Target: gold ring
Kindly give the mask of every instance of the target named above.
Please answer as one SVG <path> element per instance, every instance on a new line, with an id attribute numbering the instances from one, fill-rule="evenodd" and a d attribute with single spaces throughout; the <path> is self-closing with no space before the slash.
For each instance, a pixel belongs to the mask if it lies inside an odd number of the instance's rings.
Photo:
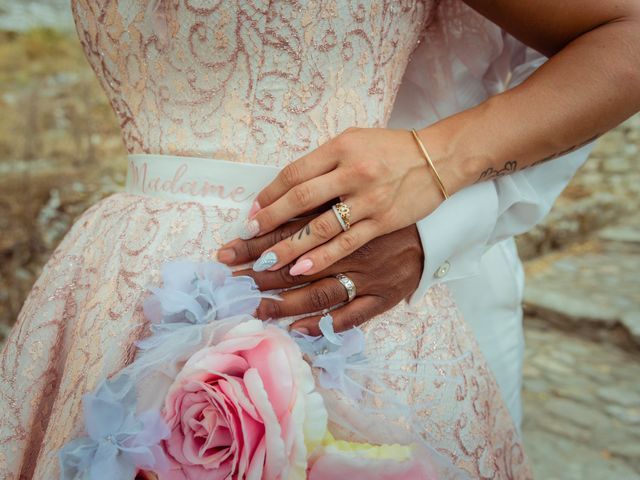
<path id="1" fill-rule="evenodd" d="M 345 231 L 349 230 L 351 226 L 350 217 L 350 208 L 346 203 L 340 202 L 332 206 L 332 209 L 342 228 L 344 232 Z"/>

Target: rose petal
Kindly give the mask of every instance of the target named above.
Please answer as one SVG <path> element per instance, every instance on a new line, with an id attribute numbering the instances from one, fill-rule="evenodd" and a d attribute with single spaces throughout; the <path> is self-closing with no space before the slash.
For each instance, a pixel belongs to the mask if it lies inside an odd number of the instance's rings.
<path id="1" fill-rule="evenodd" d="M 249 466 L 246 473 L 246 480 L 261 480 L 263 477 L 263 473 L 265 464 L 266 450 L 266 439 L 262 438 L 252 458 Z"/>
<path id="2" fill-rule="evenodd" d="M 225 382 L 219 382 L 220 388 L 224 391 L 227 398 L 233 401 L 238 412 L 237 418 L 240 422 L 240 430 L 241 439 L 243 444 L 239 450 L 239 455 L 237 469 L 238 478 L 242 478 L 243 474 L 247 469 L 259 442 L 263 439 L 264 433 L 264 425 L 258 412 L 248 396 L 244 384 L 233 377 L 228 377 Z"/>
<path id="3" fill-rule="evenodd" d="M 223 372 L 227 375 L 237 376 L 241 377 L 245 371 L 249 368 L 249 363 L 242 357 L 235 354 L 212 352 L 207 352 L 206 349 L 200 351 L 197 357 L 191 359 L 188 368 L 193 370 L 190 376 L 192 378 L 197 376 L 193 371 L 200 370 L 210 373 L 214 373 L 219 378 L 218 372 Z"/>
<path id="4" fill-rule="evenodd" d="M 268 329 L 265 332 L 265 339 L 254 348 L 248 351 L 244 352 L 244 356 L 249 364 L 254 368 L 258 370 L 259 375 L 266 391 L 270 402 L 278 418 L 282 417 L 288 410 L 291 403 L 294 389 L 293 380 L 289 359 L 284 351 L 278 347 L 281 342 L 272 338 L 274 333 Z"/>
<path id="5" fill-rule="evenodd" d="M 280 425 L 271 405 L 258 372 L 256 369 L 248 369 L 243 379 L 250 397 L 259 413 L 263 421 L 265 428 L 266 455 L 265 458 L 265 474 L 266 478 L 277 478 L 286 466 L 287 461 L 284 447 L 284 443 L 281 436 L 282 432 Z"/>

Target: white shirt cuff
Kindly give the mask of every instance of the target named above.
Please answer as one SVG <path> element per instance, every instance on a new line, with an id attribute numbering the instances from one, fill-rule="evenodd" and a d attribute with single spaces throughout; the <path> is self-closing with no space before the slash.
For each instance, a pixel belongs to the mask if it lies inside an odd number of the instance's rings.
<path id="1" fill-rule="evenodd" d="M 425 257 L 425 261 L 421 279 L 417 289 L 408 301 L 411 306 L 418 305 L 432 285 L 478 274 L 481 257 L 491 246 L 500 241 L 529 230 L 546 216 L 557 198 L 580 166 L 584 163 L 594 144 L 590 144 L 548 163 L 468 187 L 455 194 L 430 215 L 417 223 Z"/>
<path id="2" fill-rule="evenodd" d="M 495 222 L 498 216 L 498 199 L 494 182 L 483 182 L 466 188 L 458 192 L 440 205 L 434 212 L 416 224 L 419 232 L 425 257 L 424 267 L 419 285 L 409 300 L 409 305 L 417 306 L 425 296 L 429 288 L 434 284 L 474 275 L 478 273 L 480 259 L 486 248 L 487 242 L 495 227 Z"/>

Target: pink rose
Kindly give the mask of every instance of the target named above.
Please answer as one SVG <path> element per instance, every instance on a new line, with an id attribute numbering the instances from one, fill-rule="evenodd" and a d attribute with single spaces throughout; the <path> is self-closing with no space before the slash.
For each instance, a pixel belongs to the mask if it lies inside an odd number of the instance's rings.
<path id="1" fill-rule="evenodd" d="M 321 441 L 326 431 L 327 413 L 320 395 L 316 391 L 310 367 L 303 359 L 299 348 L 285 331 L 257 320 L 248 320 L 239 324 L 227 332 L 217 344 L 200 349 L 187 361 L 170 388 L 165 400 L 164 417 L 171 430 L 171 435 L 163 444 L 172 465 L 170 472 L 159 475 L 160 480 L 233 479 L 306 479 L 307 456 Z"/>

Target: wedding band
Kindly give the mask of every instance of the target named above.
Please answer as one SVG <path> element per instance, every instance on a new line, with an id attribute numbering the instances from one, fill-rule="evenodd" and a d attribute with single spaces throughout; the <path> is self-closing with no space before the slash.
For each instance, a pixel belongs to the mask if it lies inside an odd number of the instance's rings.
<path id="1" fill-rule="evenodd" d="M 345 274 L 340 273 L 335 275 L 335 277 L 345 288 L 347 292 L 348 296 L 348 302 L 351 302 L 356 296 L 356 287 L 354 282 Z"/>
<path id="2" fill-rule="evenodd" d="M 341 226 L 342 230 L 346 232 L 346 231 L 350 229 L 351 225 L 350 220 L 350 208 L 346 203 L 340 202 L 332 206 L 332 209 L 337 219 Z"/>

